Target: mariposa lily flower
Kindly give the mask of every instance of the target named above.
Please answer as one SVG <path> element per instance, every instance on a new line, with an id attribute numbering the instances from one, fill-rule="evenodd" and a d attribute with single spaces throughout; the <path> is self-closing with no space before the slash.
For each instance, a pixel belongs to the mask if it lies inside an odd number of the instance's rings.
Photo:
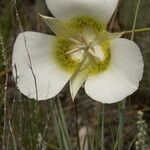
<path id="1" fill-rule="evenodd" d="M 41 15 L 41 16 L 46 23 L 52 30 L 56 36 L 33 32 L 26 32 L 19 34 L 14 45 L 13 58 L 13 65 L 16 65 L 17 71 L 17 84 L 21 92 L 28 97 L 39 100 L 43 100 L 51 98 L 57 95 L 69 80 L 72 99 L 74 99 L 80 87 L 84 84 L 85 92 L 93 99 L 105 103 L 112 103 L 120 101 L 138 89 L 139 82 L 142 78 L 143 72 L 143 59 L 139 47 L 134 42 L 127 39 L 121 38 L 121 34 L 111 33 L 107 32 L 107 24 L 116 8 L 119 0 L 45 0 L 49 9 L 56 18 L 49 17 Z M 35 89 L 35 80 L 33 76 L 33 71 L 36 78 L 37 86 Z M 16 71 L 14 71 L 14 76 L 16 76 Z M 38 93 L 38 97 L 36 97 L 36 93 Z M 31 68 L 31 64 L 32 62 L 32 71 Z"/>

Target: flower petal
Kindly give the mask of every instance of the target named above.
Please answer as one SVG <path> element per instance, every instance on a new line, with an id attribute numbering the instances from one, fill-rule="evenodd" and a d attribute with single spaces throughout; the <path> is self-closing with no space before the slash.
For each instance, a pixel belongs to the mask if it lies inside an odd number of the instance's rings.
<path id="1" fill-rule="evenodd" d="M 112 15 L 116 8 L 118 1 L 119 0 L 57 0 L 57 3 L 56 0 L 46 0 L 47 5 L 49 9 L 53 14 L 56 18 L 65 20 L 78 15 L 79 16 L 87 15 L 96 17 L 98 19 L 104 23 L 108 23 Z"/>
<path id="2" fill-rule="evenodd" d="M 14 47 L 13 56 L 13 65 L 17 64 L 16 65 L 17 69 L 17 75 L 18 77 L 17 84 L 21 92 L 25 95 L 31 98 L 36 98 L 36 94 L 35 81 L 31 72 L 31 70 L 29 66 L 29 56 L 28 58 L 26 47 L 27 45 L 27 49 L 28 49 L 32 64 L 33 71 L 36 77 L 38 94 L 38 100 L 44 100 L 52 97 L 58 94 L 71 77 L 71 75 L 65 72 L 59 68 L 54 59 L 53 54 L 53 47 L 52 47 L 55 37 L 44 34 L 33 32 L 24 32 L 26 33 L 19 34 L 19 35 L 16 40 Z M 16 73 L 14 69 L 14 76 L 16 76 Z M 25 45 L 25 41 L 26 39 L 26 46 Z M 25 36 L 25 40 L 24 39 Z"/>
<path id="3" fill-rule="evenodd" d="M 143 71 L 143 61 L 140 50 L 136 44 L 132 41 L 125 39 L 119 38 L 121 39 L 116 39 L 112 40 L 111 47 L 111 60 L 109 68 L 104 72 L 94 76 L 89 77 L 86 82 L 85 85 L 85 90 L 88 95 L 95 100 L 104 103 L 112 103 L 117 102 L 132 94 L 135 90 L 136 91 L 139 85 L 139 81 L 142 79 Z"/>

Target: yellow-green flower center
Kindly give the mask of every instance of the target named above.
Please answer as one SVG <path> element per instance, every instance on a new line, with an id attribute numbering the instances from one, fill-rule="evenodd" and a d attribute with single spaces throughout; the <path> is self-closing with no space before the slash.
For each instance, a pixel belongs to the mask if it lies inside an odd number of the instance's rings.
<path id="1" fill-rule="evenodd" d="M 77 32 L 82 32 L 83 29 L 88 26 L 92 28 L 93 28 L 93 29 L 96 33 L 100 33 L 101 32 L 106 31 L 106 25 L 98 21 L 97 19 L 90 16 L 78 16 L 80 17 L 75 17 L 70 20 L 64 24 L 69 27 L 67 28 L 70 28 L 76 31 Z"/>
<path id="2" fill-rule="evenodd" d="M 106 70 L 109 65 L 110 60 L 111 56 L 110 47 L 110 42 L 108 38 L 107 37 L 106 26 L 94 18 L 87 16 L 84 16 L 80 17 L 76 17 L 65 23 L 65 26 L 71 30 L 78 35 L 78 40 L 76 37 L 75 39 L 71 37 L 70 38 L 62 37 L 58 37 L 55 42 L 54 45 L 54 54 L 57 62 L 59 66 L 68 72 L 75 72 L 76 70 L 83 58 L 85 53 L 89 53 L 88 57 L 90 57 L 91 64 L 88 68 L 89 70 L 89 74 L 96 74 Z"/>

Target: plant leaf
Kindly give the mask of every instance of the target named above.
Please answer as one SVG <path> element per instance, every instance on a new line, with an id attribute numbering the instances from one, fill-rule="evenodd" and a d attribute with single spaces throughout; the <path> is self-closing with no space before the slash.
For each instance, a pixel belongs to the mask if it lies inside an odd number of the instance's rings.
<path id="1" fill-rule="evenodd" d="M 67 126 L 65 120 L 64 113 L 63 113 L 61 105 L 59 101 L 59 97 L 58 100 L 58 106 L 57 108 L 55 104 L 53 116 L 53 121 L 55 130 L 59 145 L 61 150 L 70 150 L 72 149 L 71 146 L 70 138 L 68 133 Z"/>
<path id="2" fill-rule="evenodd" d="M 71 149 L 71 144 L 69 135 L 66 123 L 64 114 L 62 108 L 59 98 L 60 97 L 57 98 L 59 113 L 59 117 L 63 128 L 66 139 L 66 140 L 68 144 L 70 149 Z"/>

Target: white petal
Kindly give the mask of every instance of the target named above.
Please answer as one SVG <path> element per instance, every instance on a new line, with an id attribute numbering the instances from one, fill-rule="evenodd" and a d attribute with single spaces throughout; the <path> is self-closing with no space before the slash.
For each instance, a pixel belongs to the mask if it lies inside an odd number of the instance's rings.
<path id="1" fill-rule="evenodd" d="M 143 71 L 143 61 L 140 50 L 137 45 L 133 42 L 129 40 L 119 38 L 121 39 L 114 39 L 111 44 L 111 60 L 109 68 L 104 72 L 94 76 L 89 77 L 86 82 L 85 85 L 85 90 L 88 95 L 95 100 L 104 103 L 112 103 L 117 102 L 132 94 L 135 90 L 136 91 L 139 85 L 139 81 L 142 79 Z"/>
<path id="2" fill-rule="evenodd" d="M 96 17 L 96 18 L 105 23 L 107 24 L 116 8 L 118 1 L 119 0 L 56 0 L 46 0 L 47 5 L 49 9 L 53 14 L 56 18 L 65 20 L 78 15 L 82 16 L 84 15 L 88 16 L 87 15 Z"/>
<path id="3" fill-rule="evenodd" d="M 50 98 L 51 98 L 59 93 L 64 86 L 68 81 L 70 79 L 71 75 L 65 72 L 59 68 L 55 62 L 53 55 L 53 47 L 52 47 L 55 37 L 53 36 L 48 35 L 34 32 L 25 32 L 23 37 L 23 34 L 19 34 L 19 35 L 16 40 L 14 47 L 13 56 L 13 65 L 17 64 L 16 65 L 18 78 L 17 83 L 20 90 L 23 94 L 31 98 L 36 98 L 36 91 L 35 84 L 33 76 L 29 67 L 29 58 L 28 58 L 24 40 L 24 36 L 25 36 L 26 42 L 27 47 L 31 58 L 33 71 L 36 77 L 37 83 L 38 96 L 38 100 L 44 100 Z M 14 70 L 14 75 L 16 74 Z"/>

